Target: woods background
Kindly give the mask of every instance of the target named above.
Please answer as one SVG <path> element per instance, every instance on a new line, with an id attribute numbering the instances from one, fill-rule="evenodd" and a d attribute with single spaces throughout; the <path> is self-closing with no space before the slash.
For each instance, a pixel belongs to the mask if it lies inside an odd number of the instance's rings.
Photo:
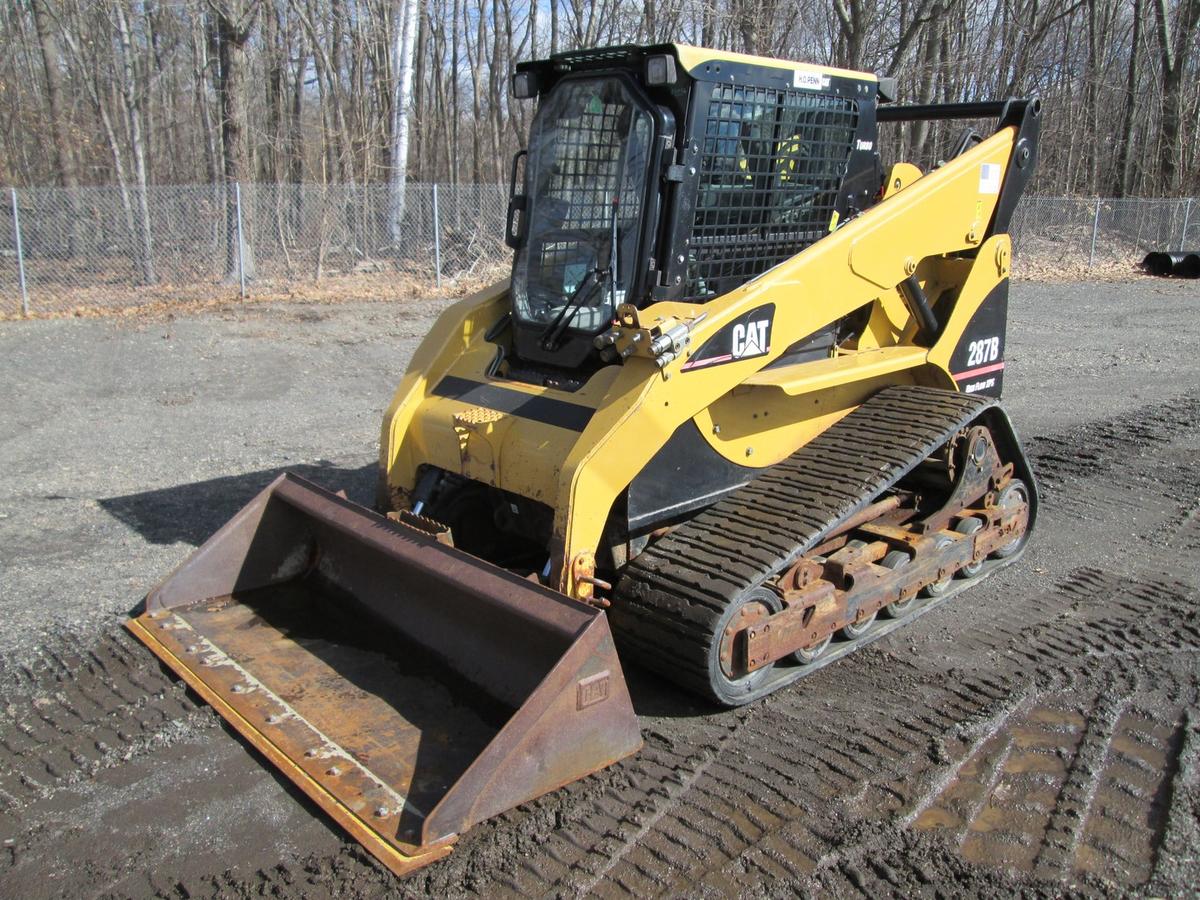
<path id="1" fill-rule="evenodd" d="M 831 4 L 806 0 L 451 0 L 9 0 L 0 10 L 0 183 L 22 186 L 133 185 L 262 181 L 353 185 L 411 179 L 449 184 L 504 181 L 511 155 L 521 144 L 533 108 L 509 98 L 508 81 L 515 62 L 572 48 L 629 42 L 681 41 L 752 53 L 865 69 L 899 76 L 903 102 L 958 101 L 1037 93 L 1046 103 L 1042 162 L 1034 190 L 1054 195 L 1167 196 L 1195 193 L 1200 185 L 1200 0 L 835 0 Z M 895 136 L 905 157 L 933 159 L 946 135 L 926 122 Z"/>
<path id="2" fill-rule="evenodd" d="M 903 102 L 954 102 L 1037 94 L 1044 102 L 1041 163 L 1012 227 L 1014 244 L 1029 274 L 1109 267 L 1126 272 L 1147 250 L 1191 246 L 1200 234 L 1200 0 L 620 0 L 7 0 L 0 4 L 0 187 L 7 187 L 0 225 L 0 317 L 155 303 L 206 302 L 234 290 L 241 296 L 393 297 L 404 282 L 416 293 L 448 276 L 463 285 L 501 277 L 511 258 L 503 244 L 508 168 L 528 129 L 533 104 L 510 99 L 508 83 L 516 62 L 581 47 L 675 41 L 897 75 Z M 884 125 L 879 140 L 884 160 L 937 164 L 961 132 L 961 121 Z"/>

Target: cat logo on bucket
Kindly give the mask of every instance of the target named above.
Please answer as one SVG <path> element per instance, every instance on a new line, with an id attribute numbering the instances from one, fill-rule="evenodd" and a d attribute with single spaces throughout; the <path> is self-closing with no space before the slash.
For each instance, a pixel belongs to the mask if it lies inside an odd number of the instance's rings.
<path id="1" fill-rule="evenodd" d="M 769 320 L 761 319 L 742 324 L 735 324 L 732 330 L 731 352 L 732 358 L 739 359 L 744 357 L 761 355 L 768 351 L 767 336 Z"/>

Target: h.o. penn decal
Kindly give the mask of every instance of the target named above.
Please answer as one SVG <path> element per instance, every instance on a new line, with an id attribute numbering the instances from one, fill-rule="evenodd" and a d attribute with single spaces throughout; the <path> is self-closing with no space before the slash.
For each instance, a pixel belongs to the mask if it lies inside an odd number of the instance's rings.
<path id="1" fill-rule="evenodd" d="M 746 359 L 767 355 L 770 350 L 771 335 L 775 308 L 774 304 L 765 304 L 740 316 L 724 326 L 697 350 L 682 367 L 682 371 L 740 361 Z"/>
<path id="2" fill-rule="evenodd" d="M 824 90 L 829 88 L 831 81 L 830 76 L 818 72 L 799 70 L 795 70 L 793 74 L 793 86 L 796 88 L 810 90 Z"/>

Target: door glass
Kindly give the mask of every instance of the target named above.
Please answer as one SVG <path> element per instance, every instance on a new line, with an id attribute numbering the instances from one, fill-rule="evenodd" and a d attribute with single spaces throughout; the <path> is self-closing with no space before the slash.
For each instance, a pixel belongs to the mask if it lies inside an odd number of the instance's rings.
<path id="1" fill-rule="evenodd" d="M 532 128 L 527 170 L 528 200 L 527 240 L 516 256 L 512 287 L 515 312 L 519 320 L 550 325 L 566 310 L 571 329 L 592 334 L 609 324 L 632 283 L 639 247 L 641 209 L 654 122 L 621 79 L 611 78 L 563 80 L 541 103 Z"/>

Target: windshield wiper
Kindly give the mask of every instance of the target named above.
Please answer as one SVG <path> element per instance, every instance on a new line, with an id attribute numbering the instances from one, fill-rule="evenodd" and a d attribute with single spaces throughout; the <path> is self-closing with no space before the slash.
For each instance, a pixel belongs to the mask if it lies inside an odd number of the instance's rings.
<path id="1" fill-rule="evenodd" d="M 594 267 L 588 271 L 572 293 L 552 323 L 542 332 L 541 339 L 542 348 L 547 351 L 554 351 L 562 334 L 570 324 L 584 300 L 590 298 L 595 289 L 603 285 L 607 272 Z M 590 289 L 585 293 L 585 287 Z"/>
<path id="2" fill-rule="evenodd" d="M 544 350 L 551 352 L 555 350 L 562 335 L 572 322 L 576 313 L 582 306 L 584 300 L 590 298 L 595 290 L 589 289 L 585 294 L 583 289 L 587 286 L 589 279 L 595 279 L 590 288 L 599 288 L 608 283 L 610 303 L 614 312 L 616 308 L 616 276 L 618 261 L 618 219 L 619 197 L 613 196 L 610 241 L 609 268 L 605 270 L 594 267 L 588 271 L 572 293 L 555 319 L 542 333 L 541 344 Z"/>

